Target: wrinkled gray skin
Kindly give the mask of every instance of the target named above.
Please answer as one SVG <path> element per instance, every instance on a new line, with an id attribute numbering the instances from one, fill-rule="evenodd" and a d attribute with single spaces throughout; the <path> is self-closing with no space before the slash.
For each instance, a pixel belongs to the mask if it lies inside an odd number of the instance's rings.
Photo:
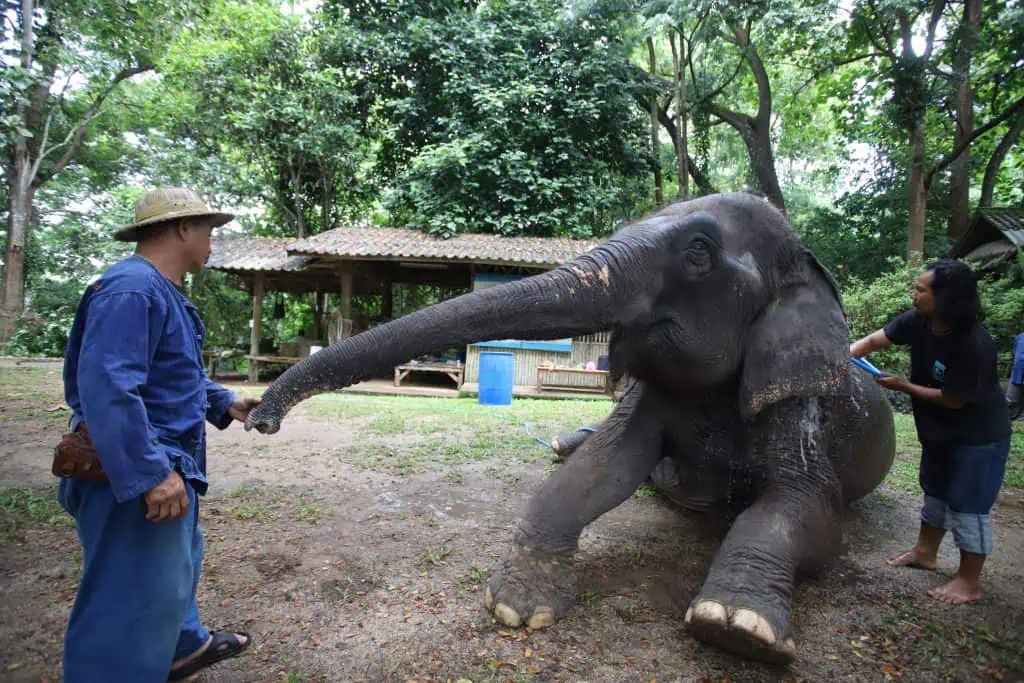
<path id="1" fill-rule="evenodd" d="M 548 273 L 463 296 L 419 311 L 336 344 L 290 368 L 269 387 L 245 428 L 274 434 L 290 407 L 316 393 L 342 389 L 419 355 L 479 341 L 507 338 L 552 339 L 611 330 L 610 361 L 613 379 L 627 374 L 633 385 L 595 432 L 587 436 L 526 504 L 506 558 L 491 573 L 484 602 L 495 617 L 508 626 L 546 627 L 565 615 L 575 599 L 574 555 L 583 528 L 627 499 L 650 479 L 672 500 L 690 510 L 734 516 L 702 587 L 687 609 L 686 624 L 697 638 L 735 653 L 768 662 L 788 663 L 796 653 L 790 625 L 791 597 L 798 574 L 822 570 L 840 549 L 842 506 L 871 492 L 886 476 L 895 454 L 892 412 L 877 384 L 849 363 L 849 330 L 834 283 L 776 210 L 764 200 L 746 194 L 724 194 L 675 204 L 624 228 L 593 251 Z"/>

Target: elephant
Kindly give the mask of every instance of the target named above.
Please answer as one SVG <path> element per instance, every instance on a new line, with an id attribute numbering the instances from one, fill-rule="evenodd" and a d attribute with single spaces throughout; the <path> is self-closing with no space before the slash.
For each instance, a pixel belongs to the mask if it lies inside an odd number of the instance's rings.
<path id="1" fill-rule="evenodd" d="M 624 225 L 589 251 L 546 272 L 452 298 L 342 340 L 292 366 L 269 385 L 244 428 L 275 434 L 289 410 L 304 399 L 369 379 L 415 356 L 480 341 L 504 339 L 556 339 L 609 331 L 609 379 L 629 385 L 595 429 L 570 439 L 571 452 L 522 508 L 507 554 L 491 571 L 482 601 L 494 618 L 509 627 L 546 628 L 565 616 L 576 598 L 574 559 L 583 528 L 625 501 L 648 480 L 687 510 L 725 517 L 725 533 L 701 587 L 684 612 L 686 629 L 699 641 L 750 660 L 786 665 L 797 655 L 790 615 L 795 584 L 801 576 L 824 571 L 841 553 L 844 506 L 871 493 L 885 479 L 895 456 L 894 412 L 878 384 L 849 362 L 850 332 L 839 289 L 832 275 L 802 243 L 783 213 L 761 197 L 743 192 L 714 194 L 672 203 Z"/>

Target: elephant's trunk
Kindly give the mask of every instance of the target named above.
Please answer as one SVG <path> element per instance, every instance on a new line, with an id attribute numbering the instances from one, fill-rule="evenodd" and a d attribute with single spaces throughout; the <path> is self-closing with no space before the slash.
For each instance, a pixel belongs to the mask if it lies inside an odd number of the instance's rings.
<path id="1" fill-rule="evenodd" d="M 634 239 L 628 247 L 615 238 L 588 253 L 549 272 L 464 295 L 417 311 L 337 343 L 293 365 L 268 387 L 259 406 L 251 412 L 246 429 L 256 428 L 263 433 L 275 433 L 289 410 L 303 400 L 320 393 L 335 391 L 383 373 L 418 356 L 476 342 L 509 338 L 528 339 L 553 339 L 588 334 L 614 327 L 631 311 L 639 292 L 654 291 L 639 280 L 658 270 L 641 268 L 634 261 L 647 256 L 654 247 L 653 240 L 640 240 L 640 249 Z"/>

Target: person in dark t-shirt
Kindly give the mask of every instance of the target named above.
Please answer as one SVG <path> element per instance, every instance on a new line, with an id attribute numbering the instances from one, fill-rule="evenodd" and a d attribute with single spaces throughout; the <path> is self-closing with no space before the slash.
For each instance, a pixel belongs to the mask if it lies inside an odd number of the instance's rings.
<path id="1" fill-rule="evenodd" d="M 912 549 L 888 560 L 889 565 L 936 569 L 938 549 L 947 530 L 951 530 L 961 555 L 959 570 L 951 581 L 928 592 L 932 597 L 951 604 L 971 603 L 980 597 L 979 577 L 986 557 L 994 550 L 989 512 L 1002 485 L 1012 435 L 1006 400 L 999 381 L 996 347 L 980 320 L 981 310 L 974 272 L 961 261 L 944 259 L 930 265 L 916 279 L 912 295 L 914 309 L 900 314 L 882 328 L 850 345 L 851 356 L 861 357 L 894 344 L 910 346 L 911 370 L 909 379 L 887 374 L 876 379 L 881 386 L 910 395 L 918 437 L 922 447 L 919 481 L 924 493 L 918 542 Z"/>

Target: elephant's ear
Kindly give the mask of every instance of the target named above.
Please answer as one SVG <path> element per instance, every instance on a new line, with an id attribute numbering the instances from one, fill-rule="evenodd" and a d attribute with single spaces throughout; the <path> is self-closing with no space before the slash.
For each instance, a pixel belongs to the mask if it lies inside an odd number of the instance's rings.
<path id="1" fill-rule="evenodd" d="M 754 321 L 747 339 L 739 393 L 740 409 L 745 420 L 772 404 L 789 398 L 845 394 L 848 390 L 849 364 L 849 332 L 840 292 L 833 278 L 808 249 L 803 248 L 782 280 L 775 296 Z"/>

